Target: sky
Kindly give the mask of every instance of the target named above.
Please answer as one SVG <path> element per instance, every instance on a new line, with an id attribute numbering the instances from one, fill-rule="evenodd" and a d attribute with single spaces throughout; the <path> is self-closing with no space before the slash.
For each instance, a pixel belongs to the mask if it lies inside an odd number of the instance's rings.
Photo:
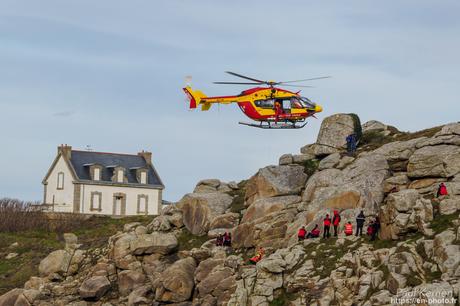
<path id="1" fill-rule="evenodd" d="M 153 162 L 165 185 L 164 199 L 174 201 L 191 191 L 201 178 L 218 178 L 224 181 L 247 179 L 265 165 L 276 164 L 283 153 L 298 153 L 301 146 L 315 141 L 322 119 L 334 113 L 357 113 L 363 122 L 374 119 L 393 125 L 404 131 L 413 131 L 459 120 L 460 48 L 460 2 L 415 0 L 401 1 L 210 1 L 188 1 L 44 0 L 38 1 L 0 0 L 0 196 L 32 200 L 42 200 L 43 187 L 41 182 L 55 156 L 58 144 L 65 143 L 84 150 L 88 145 L 95 151 L 135 153 L 143 149 L 153 151 Z M 192 75 L 192 86 L 210 95 L 238 94 L 244 87 L 233 85 L 213 85 L 212 81 L 239 81 L 223 72 L 229 70 L 266 80 L 290 80 L 329 75 L 333 78 L 311 82 L 314 88 L 303 89 L 302 94 L 323 106 L 324 110 L 302 130 L 262 130 L 239 125 L 237 121 L 248 121 L 236 105 L 213 106 L 209 112 L 190 111 L 182 90 L 186 76 Z"/>

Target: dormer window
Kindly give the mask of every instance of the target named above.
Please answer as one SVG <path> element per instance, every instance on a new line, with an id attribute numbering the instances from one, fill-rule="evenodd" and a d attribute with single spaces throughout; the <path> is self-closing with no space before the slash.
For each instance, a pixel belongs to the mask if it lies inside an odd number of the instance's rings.
<path id="1" fill-rule="evenodd" d="M 116 176 L 117 174 L 117 182 L 119 183 L 123 183 L 124 179 L 124 171 L 121 169 L 117 169 L 116 172 L 117 170 L 116 174 L 117 172 Z"/>
<path id="2" fill-rule="evenodd" d="M 140 176 L 140 183 L 143 184 L 147 184 L 147 172 L 145 171 L 141 171 Z"/>

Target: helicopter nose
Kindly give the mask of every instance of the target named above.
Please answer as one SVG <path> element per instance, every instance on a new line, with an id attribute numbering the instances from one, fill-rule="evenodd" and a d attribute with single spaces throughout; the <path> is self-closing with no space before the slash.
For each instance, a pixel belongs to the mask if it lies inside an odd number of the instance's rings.
<path id="1" fill-rule="evenodd" d="M 323 108 L 319 105 L 315 105 L 315 112 L 317 113 L 322 112 Z"/>

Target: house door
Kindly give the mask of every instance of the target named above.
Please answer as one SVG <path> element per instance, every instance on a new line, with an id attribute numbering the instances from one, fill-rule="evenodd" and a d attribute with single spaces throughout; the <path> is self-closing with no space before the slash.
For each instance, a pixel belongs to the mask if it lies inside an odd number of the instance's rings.
<path id="1" fill-rule="evenodd" d="M 115 196 L 114 203 L 114 215 L 122 215 L 122 207 L 123 197 L 121 196 Z"/>

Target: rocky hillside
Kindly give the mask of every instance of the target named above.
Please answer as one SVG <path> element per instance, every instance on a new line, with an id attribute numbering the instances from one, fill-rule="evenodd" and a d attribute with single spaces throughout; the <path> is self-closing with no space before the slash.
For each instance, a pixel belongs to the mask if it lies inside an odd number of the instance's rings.
<path id="1" fill-rule="evenodd" d="M 452 301 L 460 296 L 460 122 L 413 133 L 404 133 L 374 120 L 361 125 L 356 115 L 338 114 L 324 119 L 316 143 L 304 146 L 298 154 L 287 154 L 280 157 L 279 165 L 262 168 L 247 181 L 225 183 L 216 179 L 200 180 L 193 192 L 185 195 L 179 202 L 169 206 L 147 226 L 136 223 L 125 224 L 124 230 L 111 237 L 104 248 L 81 248 L 75 235 L 67 233 L 65 248 L 51 253 L 39 265 L 39 274 L 26 282 L 23 288 L 15 289 L 0 297 L 0 305 L 233 305 L 237 306 L 286 305 L 396 305 L 395 298 L 443 298 L 442 303 L 428 302 L 422 305 L 459 305 Z M 339 236 L 335 238 L 297 241 L 297 230 L 304 225 L 310 230 L 315 224 L 321 224 L 326 213 L 331 214 L 334 209 L 340 211 L 342 218 Z M 355 216 L 363 209 L 368 220 L 380 216 L 381 230 L 377 241 L 369 241 L 369 237 L 344 236 L 343 225 L 350 220 L 355 227 Z M 354 132 L 360 139 L 358 150 L 353 157 L 345 153 L 345 137 Z M 225 230 L 233 234 L 233 248 L 216 247 L 213 239 Z M 265 257 L 255 265 L 248 264 L 248 259 L 259 248 L 265 248 Z M 449 195 L 435 198 L 439 182 L 446 183 Z"/>

